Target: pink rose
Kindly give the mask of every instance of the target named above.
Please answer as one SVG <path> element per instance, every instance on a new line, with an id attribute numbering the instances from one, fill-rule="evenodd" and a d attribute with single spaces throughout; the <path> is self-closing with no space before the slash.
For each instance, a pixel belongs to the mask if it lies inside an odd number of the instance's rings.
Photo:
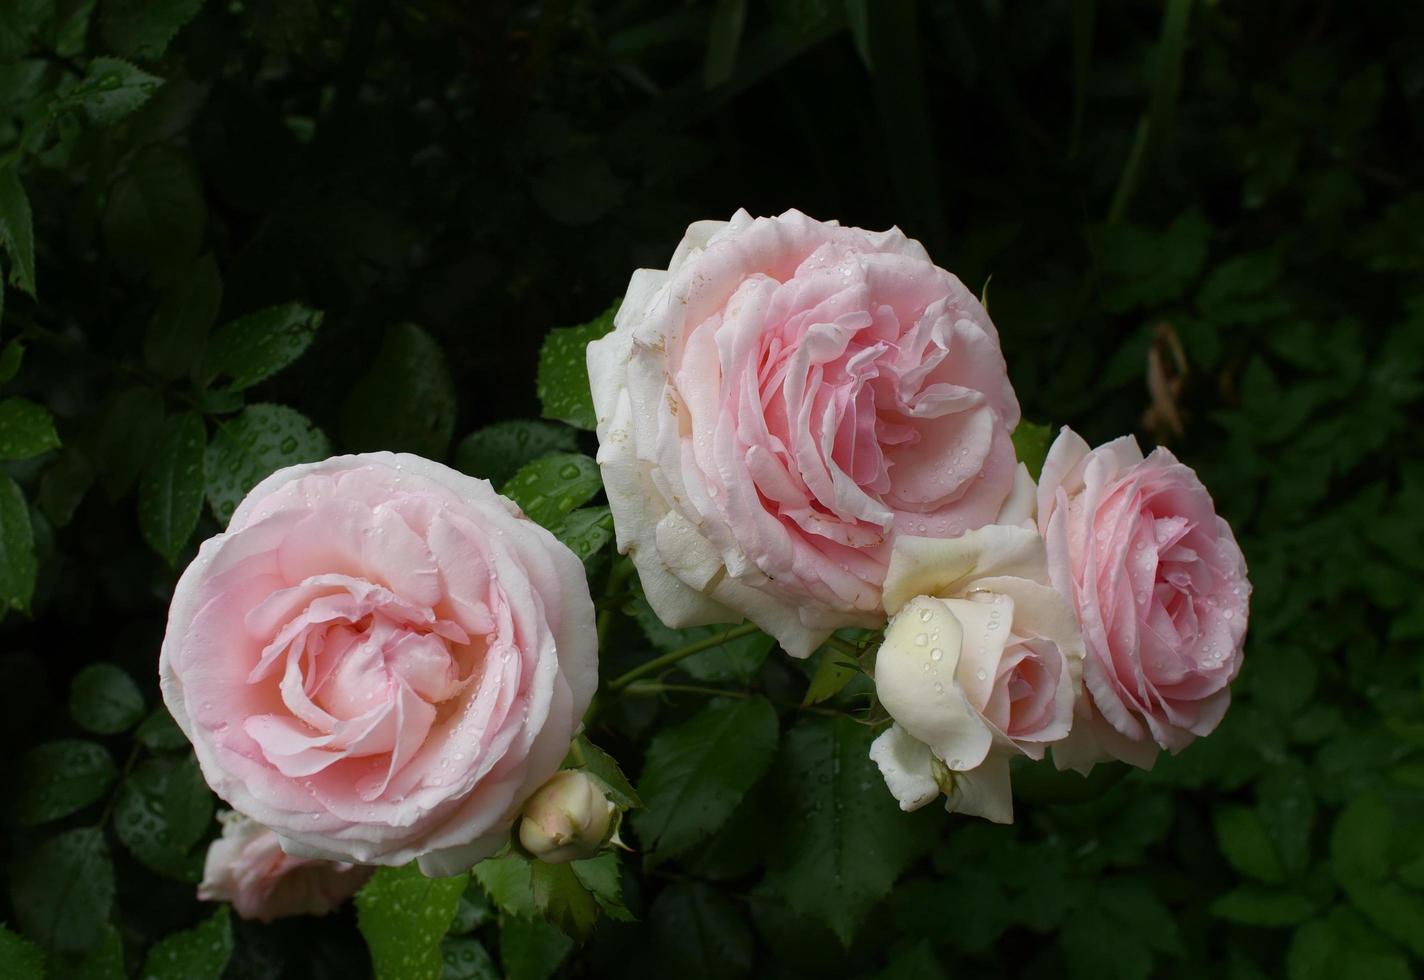
<path id="1" fill-rule="evenodd" d="M 361 888 L 374 869 L 348 864 L 296 857 L 283 853 L 276 833 L 230 810 L 219 815 L 224 834 L 210 845 L 197 895 L 201 901 L 229 901 L 240 917 L 267 922 L 277 918 L 299 915 L 322 915 L 332 911 Z"/>
<path id="2" fill-rule="evenodd" d="M 209 785 L 235 809 L 274 830 L 291 855 L 399 866 L 417 857 L 427 875 L 461 871 L 503 845 L 524 800 L 557 770 L 596 686 L 597 655 L 593 610 L 580 560 L 484 482 L 418 457 L 375 452 L 281 470 L 258 485 L 235 511 L 227 532 L 206 541 L 176 587 L 159 664 L 164 699 L 194 747 Z"/>
<path id="3" fill-rule="evenodd" d="M 921 246 L 895 229 L 877 233 L 814 220 L 796 211 L 755 220 L 742 210 L 729 221 L 692 224 L 665 271 L 640 270 L 633 275 L 612 333 L 588 346 L 588 365 L 601 445 L 598 453 L 622 551 L 633 556 L 651 607 L 674 627 L 752 619 L 794 656 L 808 656 L 835 627 L 882 624 L 881 592 L 893 539 L 899 533 L 948 538 L 997 520 L 1018 483 L 1014 522 L 1032 512 L 1026 473 L 1020 478 L 1009 436 L 1020 416 L 994 328 L 982 306 L 954 276 L 933 264 Z"/>
<path id="4" fill-rule="evenodd" d="M 1072 725 L 1084 651 L 1072 610 L 1048 582 L 1044 544 L 1033 529 L 992 524 L 952 539 L 901 537 L 896 542 L 884 588 L 885 608 L 891 619 L 875 661 L 876 694 L 894 723 L 874 741 L 870 753 L 903 810 L 914 810 L 945 794 L 946 809 L 1001 822 L 1012 821 L 1009 760 L 1018 755 L 1041 760 L 1046 748 L 1067 736 Z"/>
<path id="5" fill-rule="evenodd" d="M 1212 499 L 1194 472 L 1161 447 L 1145 459 L 1133 438 L 1123 437 L 1094 449 L 1065 426 L 1047 454 L 1038 489 L 1038 523 L 1045 540 L 1053 584 L 1075 605 L 1087 652 L 1084 668 L 1085 689 L 1073 735 L 1053 753 L 1059 766 L 1084 769 L 1109 756 L 1150 768 L 1159 747 L 1175 752 L 1216 727 L 1230 704 L 1229 686 L 1241 667 L 1250 591 L 1244 559 L 1228 524 L 1215 513 Z"/>

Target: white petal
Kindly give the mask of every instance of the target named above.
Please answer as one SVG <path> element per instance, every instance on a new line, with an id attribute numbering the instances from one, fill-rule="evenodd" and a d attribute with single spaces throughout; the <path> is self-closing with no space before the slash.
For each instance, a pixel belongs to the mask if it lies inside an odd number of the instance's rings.
<path id="1" fill-rule="evenodd" d="M 897 725 L 893 725 L 873 741 L 869 754 L 880 770 L 890 792 L 898 800 L 902 811 L 913 811 L 927 804 L 940 795 L 940 790 L 933 777 L 931 752 L 928 746 L 912 737 Z"/>
<path id="2" fill-rule="evenodd" d="M 1002 525 L 989 525 L 950 539 L 899 537 L 895 540 L 883 591 L 885 610 L 892 615 L 916 595 L 956 596 L 965 594 L 977 579 L 989 576 L 1012 576 L 1047 583 L 1046 556 L 1042 541 L 1036 532 L 1022 527 Z"/>
<path id="3" fill-rule="evenodd" d="M 953 774 L 953 786 L 947 795 L 946 811 L 981 817 L 995 823 L 1008 824 L 1013 822 L 1013 809 L 1009 762 L 1006 756 L 995 753 L 986 758 L 980 766 L 969 772 Z"/>
<path id="4" fill-rule="evenodd" d="M 1016 469 L 1014 484 L 1009 496 L 1005 501 L 996 522 L 997 524 L 1020 526 L 1033 529 L 1036 506 L 1035 496 L 1037 488 L 1025 465 L 1020 463 Z"/>

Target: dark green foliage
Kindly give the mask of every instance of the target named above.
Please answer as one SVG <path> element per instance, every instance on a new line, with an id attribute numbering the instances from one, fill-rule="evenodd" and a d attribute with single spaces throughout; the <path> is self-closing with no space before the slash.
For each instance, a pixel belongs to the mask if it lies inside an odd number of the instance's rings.
<path id="1" fill-rule="evenodd" d="M 790 976 L 1404 979 L 1424 965 L 1424 660 L 1424 443 L 1424 182 L 1424 15 L 1417 4 L 1316 5 L 865 0 L 400 3 L 0 0 L 0 732 L 5 736 L 0 975 L 356 978 L 373 969 L 361 929 L 387 974 L 468 978 Z M 903 227 L 989 304 L 1025 417 L 1014 446 L 1032 471 L 1063 423 L 1095 444 L 1129 430 L 1196 467 L 1241 541 L 1255 587 L 1248 655 L 1221 729 L 1147 773 L 1102 766 L 1090 778 L 1016 766 L 1016 826 L 897 810 L 866 757 L 869 682 L 842 649 L 793 663 L 759 632 L 658 624 L 619 557 L 596 466 L 585 345 L 607 331 L 633 268 L 663 268 L 689 221 L 792 207 L 869 228 Z M 217 805 L 157 691 L 158 644 L 172 584 L 201 539 L 221 531 L 245 491 L 279 466 L 369 448 L 421 453 L 502 486 L 584 560 L 601 617 L 603 689 L 567 765 L 588 768 L 625 807 L 624 851 L 551 870 L 513 852 L 478 866 L 468 887 L 384 870 L 352 913 L 268 925 L 235 920 L 192 897 Z M 698 651 L 611 689 L 610 680 L 692 647 Z"/>

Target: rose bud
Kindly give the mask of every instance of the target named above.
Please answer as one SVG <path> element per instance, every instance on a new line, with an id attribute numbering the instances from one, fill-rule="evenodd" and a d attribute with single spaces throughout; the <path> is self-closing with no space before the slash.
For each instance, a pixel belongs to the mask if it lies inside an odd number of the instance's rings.
<path id="1" fill-rule="evenodd" d="M 535 857 L 548 863 L 561 863 L 593 856 L 605 842 L 616 806 L 607 799 L 598 782 L 580 770 L 562 770 L 547 781 L 526 804 L 519 831 L 520 843 Z"/>
<path id="2" fill-rule="evenodd" d="M 740 211 L 729 220 L 693 223 L 665 269 L 635 271 L 611 332 L 586 348 L 601 466 L 620 551 L 632 556 L 649 604 L 666 625 L 677 628 L 750 619 L 796 657 L 808 657 L 837 627 L 883 625 L 881 592 L 894 539 L 903 534 L 948 539 L 988 523 L 1019 523 L 1032 511 L 1031 479 L 1016 460 L 1010 437 L 1021 416 L 994 326 L 982 305 L 954 275 L 935 265 L 921 245 L 895 229 L 878 232 L 815 220 L 795 210 L 767 219 Z"/>
<path id="3" fill-rule="evenodd" d="M 874 666 L 877 695 L 895 723 L 874 742 L 870 753 L 903 810 L 915 810 L 945 793 L 946 809 L 1007 823 L 1013 819 L 1008 766 L 1015 754 L 1041 760 L 1047 747 L 1069 735 L 1083 652 L 1071 609 L 1048 583 L 1043 543 L 1033 530 L 995 524 L 954 539 L 901 538 L 892 557 L 885 587 L 886 610 L 892 617 Z"/>

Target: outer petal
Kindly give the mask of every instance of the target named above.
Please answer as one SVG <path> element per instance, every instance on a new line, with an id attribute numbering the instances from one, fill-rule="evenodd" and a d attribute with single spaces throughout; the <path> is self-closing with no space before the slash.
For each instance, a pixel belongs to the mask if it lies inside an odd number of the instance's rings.
<path id="1" fill-rule="evenodd" d="M 901 809 L 908 812 L 919 809 L 939 796 L 940 789 L 933 776 L 932 756 L 928 746 L 912 737 L 898 725 L 892 725 L 872 742 L 869 754 L 880 770 L 891 793 L 899 802 Z"/>
<path id="2" fill-rule="evenodd" d="M 989 525 L 950 539 L 898 537 L 891 555 L 884 588 L 885 610 L 892 616 L 917 595 L 951 596 L 964 594 L 975 580 L 991 576 L 1015 577 L 1040 582 L 1047 582 L 1046 557 L 1042 541 L 1036 533 L 1025 528 L 1002 525 Z"/>
<path id="3" fill-rule="evenodd" d="M 1009 824 L 1013 822 L 1013 807 L 1010 777 L 1009 758 L 999 753 L 992 753 L 973 771 L 953 774 L 953 784 L 947 796 L 946 810 L 984 818 L 996 823 Z"/>

